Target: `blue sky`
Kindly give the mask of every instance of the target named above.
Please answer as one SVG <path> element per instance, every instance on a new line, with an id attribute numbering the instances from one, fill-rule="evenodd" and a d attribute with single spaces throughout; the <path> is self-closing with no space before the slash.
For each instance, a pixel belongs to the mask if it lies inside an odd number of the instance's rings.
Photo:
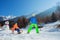
<path id="1" fill-rule="evenodd" d="M 8 16 L 9 15 L 18 16 L 31 14 L 33 12 L 38 12 L 36 13 L 41 12 L 50 8 L 54 6 L 54 4 L 55 6 L 58 1 L 59 3 L 59 0 L 0 0 L 0 16 Z"/>

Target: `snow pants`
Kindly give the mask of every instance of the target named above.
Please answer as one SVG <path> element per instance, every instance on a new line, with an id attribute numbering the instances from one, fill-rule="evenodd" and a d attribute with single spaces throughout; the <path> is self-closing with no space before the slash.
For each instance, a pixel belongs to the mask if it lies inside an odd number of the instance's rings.
<path id="1" fill-rule="evenodd" d="M 19 28 L 18 28 L 16 29 L 15 29 L 19 34 L 20 30 Z"/>
<path id="2" fill-rule="evenodd" d="M 39 33 L 38 26 L 37 24 L 31 24 L 28 30 L 28 32 L 29 34 L 33 27 L 37 28 L 36 29 L 36 33 Z"/>

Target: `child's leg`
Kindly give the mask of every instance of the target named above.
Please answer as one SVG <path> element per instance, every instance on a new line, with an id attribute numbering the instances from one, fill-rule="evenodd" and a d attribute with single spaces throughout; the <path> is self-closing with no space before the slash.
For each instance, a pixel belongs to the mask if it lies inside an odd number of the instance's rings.
<path id="1" fill-rule="evenodd" d="M 28 30 L 28 32 L 29 34 L 33 26 L 33 24 L 31 24 Z"/>
<path id="2" fill-rule="evenodd" d="M 20 29 L 18 27 L 16 30 L 18 33 L 19 35 L 20 33 Z"/>
<path id="3" fill-rule="evenodd" d="M 38 26 L 37 24 L 34 24 L 36 29 L 36 33 L 39 33 Z"/>

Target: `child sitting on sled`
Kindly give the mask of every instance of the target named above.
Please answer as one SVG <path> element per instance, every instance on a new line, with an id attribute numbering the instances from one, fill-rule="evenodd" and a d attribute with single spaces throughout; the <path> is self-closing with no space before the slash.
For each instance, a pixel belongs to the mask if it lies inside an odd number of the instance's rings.
<path id="1" fill-rule="evenodd" d="M 16 22 L 11 29 L 13 34 L 15 30 L 19 33 L 18 34 L 22 33 L 20 32 L 20 28 L 18 26 Z"/>

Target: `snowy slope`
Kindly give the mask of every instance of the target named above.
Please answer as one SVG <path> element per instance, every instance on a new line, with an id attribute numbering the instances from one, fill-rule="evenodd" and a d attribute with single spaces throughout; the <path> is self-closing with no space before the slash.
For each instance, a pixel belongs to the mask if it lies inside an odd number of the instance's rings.
<path id="1" fill-rule="evenodd" d="M 0 33 L 0 40 L 60 40 L 60 32 L 40 32 L 39 34 L 35 33 L 35 30 L 33 30 L 33 32 L 32 30 L 30 34 L 23 33 L 21 34 L 9 34 L 11 33 L 8 34 L 4 33 Z M 27 31 L 26 29 L 24 32 Z"/>
<path id="2" fill-rule="evenodd" d="M 60 29 L 56 27 L 60 24 L 60 21 L 55 21 L 57 22 L 51 23 L 44 25 L 44 28 L 42 28 L 42 31 L 48 32 L 46 31 L 51 32 L 60 32 Z"/>
<path id="3" fill-rule="evenodd" d="M 59 24 L 59 21 L 56 22 L 48 24 L 45 24 L 43 29 L 42 27 L 43 30 L 41 32 L 39 28 L 40 33 L 37 34 L 35 29 L 31 30 L 30 34 L 27 34 L 27 32 L 28 28 L 24 29 L 21 29 L 24 31 L 20 34 L 16 34 L 16 31 L 15 34 L 11 34 L 11 30 L 8 29 L 8 26 L 5 25 L 7 29 L 6 31 L 6 29 L 2 31 L 0 31 L 0 40 L 60 40 L 60 32 L 49 32 L 49 30 L 51 30 L 55 29 L 54 31 L 56 31 L 56 26 L 55 28 L 55 26 Z M 48 27 L 47 28 L 47 26 L 48 26 Z"/>

